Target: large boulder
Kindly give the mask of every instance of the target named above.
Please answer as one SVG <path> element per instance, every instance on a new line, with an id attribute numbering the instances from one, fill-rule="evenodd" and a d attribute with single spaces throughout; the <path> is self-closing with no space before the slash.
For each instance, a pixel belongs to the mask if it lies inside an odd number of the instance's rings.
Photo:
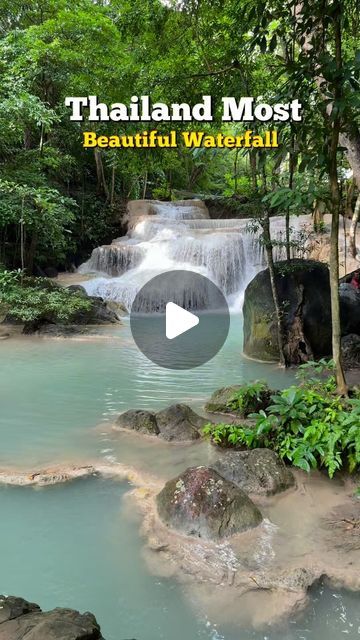
<path id="1" fill-rule="evenodd" d="M 89 296 L 88 298 L 91 302 L 91 308 L 88 310 L 78 312 L 72 319 L 72 324 L 114 324 L 118 322 L 118 315 L 113 309 L 109 308 L 106 302 L 100 297 Z"/>
<path id="2" fill-rule="evenodd" d="M 160 518 L 165 524 L 186 535 L 215 540 L 248 530 L 257 526 L 262 522 L 262 516 L 259 510 L 241 489 L 221 476 L 213 469 L 202 466 L 190 468 L 172 480 L 168 481 L 157 497 L 157 507 Z"/>
<path id="3" fill-rule="evenodd" d="M 295 479 L 290 469 L 286 467 L 283 462 L 276 453 L 268 449 L 256 449 L 249 451 L 229 451 L 224 456 L 213 463 L 212 466 L 219 474 L 227 480 L 233 483 L 247 493 L 254 495 L 260 495 L 270 496 L 286 490 L 295 486 Z"/>
<path id="4" fill-rule="evenodd" d="M 155 414 L 152 412 L 144 410 L 129 410 L 119 415 L 115 423 L 116 427 L 120 428 L 133 430 L 144 434 L 155 435 L 159 435 L 159 429 L 157 423 Z"/>
<path id="5" fill-rule="evenodd" d="M 0 640 L 51 640 L 103 640 L 99 626 L 94 616 L 89 612 L 82 614 L 74 610 L 57 608 L 48 612 L 42 612 L 39 606 L 20 598 L 0 596 Z"/>
<path id="6" fill-rule="evenodd" d="M 156 422 L 162 439 L 169 441 L 184 441 L 195 440 L 200 437 L 199 431 L 203 428 L 208 421 L 197 414 L 189 407 L 184 404 L 174 404 L 163 410 L 156 413 Z"/>
<path id="7" fill-rule="evenodd" d="M 325 264 L 309 260 L 292 260 L 288 262 L 276 262 L 276 283 L 284 316 L 285 329 L 288 334 L 289 361 L 297 365 L 308 358 L 328 356 L 331 352 L 331 316 L 329 271 Z M 269 274 L 269 270 L 265 269 L 257 274 L 247 287 L 245 293 L 243 310 L 244 318 L 244 352 L 248 356 L 266 361 L 275 361 L 279 359 L 276 317 Z"/>
<path id="8" fill-rule="evenodd" d="M 347 369 L 360 367 L 360 335 L 354 334 L 350 334 L 343 337 L 341 341 L 341 345 L 343 364 Z"/>
<path id="9" fill-rule="evenodd" d="M 349 334 L 360 334 L 360 292 L 350 284 L 341 282 L 339 291 L 340 295 L 341 328 L 343 337 Z"/>

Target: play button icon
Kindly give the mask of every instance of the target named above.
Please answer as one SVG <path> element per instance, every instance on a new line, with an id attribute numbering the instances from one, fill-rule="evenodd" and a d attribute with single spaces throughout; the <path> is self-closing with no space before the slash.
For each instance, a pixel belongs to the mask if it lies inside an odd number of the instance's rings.
<path id="1" fill-rule="evenodd" d="M 172 302 L 166 303 L 166 338 L 171 340 L 183 334 L 199 324 L 199 317 Z"/>
<path id="2" fill-rule="evenodd" d="M 230 320 L 228 305 L 222 292 L 210 279 L 196 272 L 185 270 L 173 270 L 153 277 L 138 291 L 133 302 L 130 315 L 130 324 L 133 338 L 137 346 L 146 357 L 159 366 L 172 369 L 189 369 L 200 366 L 214 357 L 222 347 L 228 335 Z"/>

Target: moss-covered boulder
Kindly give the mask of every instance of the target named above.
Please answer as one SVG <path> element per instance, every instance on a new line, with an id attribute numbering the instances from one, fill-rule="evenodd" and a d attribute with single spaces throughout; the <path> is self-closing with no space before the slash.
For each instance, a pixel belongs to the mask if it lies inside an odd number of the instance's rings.
<path id="1" fill-rule="evenodd" d="M 144 410 L 128 410 L 118 416 L 115 423 L 115 429 L 127 429 L 150 435 L 159 435 L 159 429 L 157 425 L 155 414 L 152 412 Z"/>
<path id="2" fill-rule="evenodd" d="M 242 385 L 234 385 L 218 389 L 214 392 L 205 406 L 206 411 L 213 413 L 235 413 L 240 417 L 246 418 L 249 414 L 258 412 L 261 410 L 266 410 L 271 401 L 271 396 L 273 392 L 265 383 L 256 381 L 255 382 Z"/>
<path id="3" fill-rule="evenodd" d="M 170 406 L 156 413 L 156 422 L 162 439 L 169 441 L 190 441 L 200 438 L 200 431 L 208 421 L 196 413 L 187 405 L 179 403 Z"/>
<path id="4" fill-rule="evenodd" d="M 215 390 L 208 401 L 205 406 L 206 411 L 213 413 L 228 413 L 232 411 L 230 404 L 233 397 L 235 393 L 241 389 L 241 385 L 231 385 L 231 386 L 219 388 L 220 389 Z"/>
<path id="5" fill-rule="evenodd" d="M 329 272 L 325 264 L 309 260 L 292 260 L 288 262 L 277 262 L 276 267 L 276 282 L 283 313 L 285 329 L 287 336 L 288 362 L 298 364 L 308 359 L 328 356 L 331 352 L 331 314 Z M 257 274 L 245 290 L 243 313 L 244 317 L 244 353 L 251 357 L 265 361 L 277 361 L 279 357 L 276 317 L 268 268 Z"/>
<path id="6" fill-rule="evenodd" d="M 257 507 L 239 487 L 223 478 L 213 469 L 204 466 L 190 468 L 172 480 L 168 481 L 157 497 L 157 507 L 160 518 L 167 525 L 186 535 L 216 540 L 256 527 L 262 522 L 262 515 Z"/>

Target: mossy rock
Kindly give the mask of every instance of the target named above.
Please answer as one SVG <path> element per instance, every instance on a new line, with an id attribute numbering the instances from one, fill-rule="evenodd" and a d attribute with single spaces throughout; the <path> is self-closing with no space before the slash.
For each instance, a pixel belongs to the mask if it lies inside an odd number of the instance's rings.
<path id="1" fill-rule="evenodd" d="M 259 412 L 261 410 L 266 410 L 271 401 L 271 396 L 274 392 L 266 386 L 260 391 L 257 397 L 250 397 L 246 398 L 246 402 L 243 408 L 231 406 L 235 395 L 243 390 L 247 389 L 248 385 L 233 385 L 226 387 L 220 388 L 215 391 L 205 406 L 205 410 L 211 413 L 234 413 L 240 417 L 245 418 L 250 414 Z"/>
<path id="2" fill-rule="evenodd" d="M 213 469 L 204 466 L 189 468 L 177 477 L 167 482 L 162 490 L 157 496 L 157 507 L 160 518 L 165 524 L 186 535 L 213 540 L 218 540 L 247 530 L 258 526 L 262 521 L 262 515 L 257 507 L 239 487 L 225 479 Z"/>
<path id="3" fill-rule="evenodd" d="M 233 386 L 223 387 L 218 389 L 214 391 L 209 400 L 205 405 L 205 410 L 211 413 L 231 413 L 232 410 L 229 404 L 235 392 L 239 391 L 242 387 L 242 385 L 231 385 Z"/>
<path id="4" fill-rule="evenodd" d="M 279 262 L 275 264 L 276 282 L 280 301 L 282 308 L 286 332 L 291 332 L 291 328 L 301 323 L 303 331 L 304 340 L 300 339 L 297 349 L 293 349 L 294 353 L 303 353 L 305 361 L 310 346 L 312 354 L 315 358 L 325 357 L 331 355 L 331 313 L 329 271 L 327 265 L 316 261 L 295 259 L 288 262 Z M 276 317 L 269 274 L 269 270 L 265 269 L 257 274 L 245 290 L 243 310 L 244 320 L 244 353 L 250 357 L 264 361 L 279 361 L 279 354 Z M 292 361 L 292 365 L 300 362 Z"/>
<path id="5" fill-rule="evenodd" d="M 155 414 L 152 412 L 144 410 L 128 410 L 118 416 L 115 424 L 115 428 L 127 429 L 150 435 L 159 435 L 159 429 L 157 425 Z"/>

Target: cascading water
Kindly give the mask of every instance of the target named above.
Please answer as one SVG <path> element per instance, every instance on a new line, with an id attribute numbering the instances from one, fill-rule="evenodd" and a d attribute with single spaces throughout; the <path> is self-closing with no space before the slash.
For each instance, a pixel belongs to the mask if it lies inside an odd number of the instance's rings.
<path id="1" fill-rule="evenodd" d="M 94 249 L 90 259 L 79 268 L 80 273 L 93 274 L 93 278 L 83 283 L 88 294 L 120 302 L 129 310 L 138 290 L 154 276 L 164 272 L 179 269 L 194 271 L 206 276 L 218 285 L 226 296 L 231 307 L 238 307 L 242 298 L 242 292 L 258 270 L 267 266 L 264 251 L 258 232 L 251 231 L 248 219 L 210 219 L 207 208 L 200 200 L 174 202 L 136 201 L 130 204 L 128 211 L 128 235 L 114 240 L 112 244 Z M 271 218 L 272 237 L 279 242 L 284 237 L 284 218 Z M 307 215 L 296 218 L 296 234 L 308 221 Z M 284 259 L 284 247 L 275 243 L 275 260 Z"/>

